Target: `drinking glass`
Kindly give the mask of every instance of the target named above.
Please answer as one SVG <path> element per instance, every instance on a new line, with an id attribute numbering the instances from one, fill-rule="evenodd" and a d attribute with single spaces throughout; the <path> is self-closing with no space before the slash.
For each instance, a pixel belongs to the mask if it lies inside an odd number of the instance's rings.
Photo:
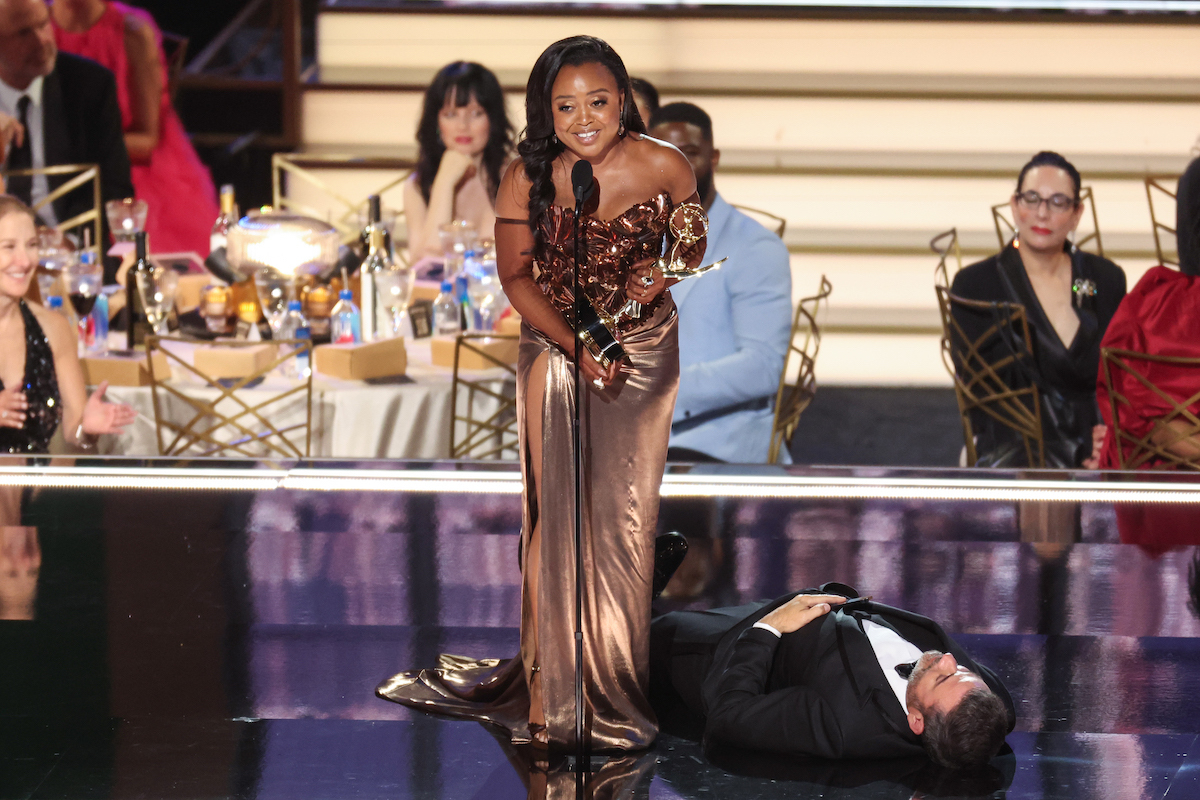
<path id="1" fill-rule="evenodd" d="M 483 261 L 467 273 L 467 292 L 471 307 L 475 313 L 478 329 L 484 331 L 493 331 L 500 315 L 507 302 L 502 290 L 494 261 Z"/>
<path id="2" fill-rule="evenodd" d="M 381 272 L 375 276 L 376 286 L 382 305 L 389 311 L 391 318 L 391 339 L 404 333 L 404 321 L 411 295 L 413 283 L 412 270 L 405 267 Z"/>
<path id="3" fill-rule="evenodd" d="M 92 321 L 91 312 L 102 289 L 103 283 L 103 267 L 98 261 L 77 260 L 64 270 L 63 276 L 68 297 L 77 317 L 78 323 L 79 352 L 81 356 L 96 347 L 94 322 Z"/>
<path id="4" fill-rule="evenodd" d="M 287 309 L 287 304 L 291 296 L 291 280 L 273 268 L 265 267 L 259 269 L 255 274 L 255 287 L 265 316 L 272 332 L 273 337 L 278 337 L 282 321 Z"/>
<path id="5" fill-rule="evenodd" d="M 107 201 L 105 205 L 106 215 L 114 237 L 119 242 L 133 242 L 138 232 L 145 230 L 148 207 L 145 201 L 132 198 Z"/>
<path id="6" fill-rule="evenodd" d="M 178 283 L 178 274 L 171 268 L 157 267 L 148 273 L 138 272 L 136 275 L 138 288 L 148 320 L 156 335 L 164 335 L 168 334 L 167 320 L 174 306 Z"/>
<path id="7" fill-rule="evenodd" d="M 51 295 L 61 294 L 59 283 L 64 268 L 74 262 L 75 254 L 71 245 L 60 232 L 52 228 L 42 227 L 38 229 L 39 261 L 36 273 L 40 295 L 44 304 Z"/>
<path id="8" fill-rule="evenodd" d="M 462 268 L 465 251 L 475 248 L 477 241 L 477 232 L 475 224 L 466 220 L 455 220 L 439 226 L 439 236 L 444 254 L 443 280 L 452 280 Z"/>

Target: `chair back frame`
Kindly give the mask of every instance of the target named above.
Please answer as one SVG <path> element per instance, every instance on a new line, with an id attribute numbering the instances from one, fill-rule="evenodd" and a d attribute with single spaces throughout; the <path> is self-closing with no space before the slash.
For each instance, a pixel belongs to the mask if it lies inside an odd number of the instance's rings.
<path id="1" fill-rule="evenodd" d="M 202 450 L 194 455 L 213 456 L 231 452 L 253 458 L 262 458 L 263 454 L 250 449 L 255 445 L 266 448 L 269 455 L 288 459 L 309 457 L 311 446 L 312 412 L 312 371 L 294 387 L 269 395 L 266 399 L 252 405 L 237 393 L 290 359 L 308 355 L 308 363 L 312 363 L 312 340 L 280 340 L 279 354 L 272 362 L 252 374 L 224 383 L 198 369 L 171 349 L 162 346 L 163 342 L 210 345 L 211 343 L 180 337 L 148 336 L 146 340 L 147 363 L 149 368 L 159 454 L 165 456 L 180 455 L 199 446 Z M 155 373 L 153 359 L 154 352 L 162 352 L 168 362 L 201 379 L 206 387 L 218 390 L 218 397 L 213 400 L 199 399 Z M 305 396 L 305 422 L 280 428 L 270 419 L 272 412 L 268 407 L 301 393 Z M 191 420 L 184 425 L 168 419 L 162 405 L 168 396 L 183 402 L 193 413 Z M 261 345 L 260 342 L 222 341 L 219 346 L 234 349 Z M 217 406 L 224 400 L 232 401 L 239 410 L 230 415 L 218 411 Z M 304 430 L 303 450 L 287 434 L 300 429 Z M 227 441 L 216 438 L 217 433 L 226 429 L 232 430 L 236 437 Z"/>
<path id="2" fill-rule="evenodd" d="M 519 335 L 488 332 L 462 333 L 456 338 L 451 397 L 452 411 L 450 422 L 450 459 L 500 459 L 509 451 L 515 459 L 520 453 L 516 395 L 510 395 L 496 385 L 507 377 L 515 383 L 517 372 L 513 365 L 499 359 L 476 344 L 480 340 L 519 340 Z M 464 377 L 460 368 L 460 357 L 464 349 L 505 372 L 504 378 L 499 378 L 493 373 L 478 379 Z M 476 400 L 497 404 L 495 410 L 482 419 L 474 417 Z M 460 413 L 460 391 L 462 391 L 464 412 Z M 463 428 L 463 436 L 458 435 L 460 422 Z"/>
<path id="3" fill-rule="evenodd" d="M 771 225 L 764 224 L 765 227 L 773 232 L 781 239 L 783 238 L 787 223 L 786 219 L 768 211 L 737 204 L 730 204 L 736 209 L 744 213 L 753 218 L 757 216 L 764 217 Z"/>
<path id="4" fill-rule="evenodd" d="M 1157 206 L 1169 203 L 1170 207 L 1169 219 L 1174 220 L 1175 216 L 1176 193 L 1165 186 L 1161 182 L 1172 178 L 1147 176 L 1144 181 L 1151 220 L 1157 263 L 1161 265 L 1167 265 L 1179 268 L 1177 245 L 1175 259 L 1168 259 L 1164 251 L 1162 239 L 1162 234 L 1169 234 L 1173 240 L 1176 235 L 1176 230 L 1173 224 L 1167 224 L 1161 220 L 1163 215 L 1158 212 L 1168 210 Z M 1156 197 L 1160 198 L 1156 205 Z M 1178 176 L 1172 179 L 1177 180 Z"/>
<path id="5" fill-rule="evenodd" d="M 10 177 L 19 176 L 35 177 L 40 176 L 70 176 L 63 184 L 50 190 L 48 194 L 38 202 L 33 204 L 33 211 L 40 212 L 54 202 L 82 186 L 91 183 L 92 197 L 92 208 L 56 224 L 55 229 L 61 233 L 67 233 L 74 229 L 88 225 L 92 227 L 92 249 L 99 258 L 101 254 L 103 208 L 102 203 L 99 166 L 95 164 L 80 163 L 16 170 L 0 170 L 0 178 L 7 182 Z"/>
<path id="6" fill-rule="evenodd" d="M 796 307 L 787 351 L 774 402 L 774 416 L 768 453 L 768 463 L 778 463 L 783 447 L 790 447 L 801 416 L 813 399 L 816 391 L 815 362 L 819 352 L 821 337 L 817 316 L 820 305 L 827 302 L 832 290 L 832 283 L 822 274 L 817 294 L 800 300 Z M 799 363 L 797 378 L 795 384 L 788 384 L 787 379 L 794 357 Z"/>
<path id="7" fill-rule="evenodd" d="M 1080 188 L 1080 203 L 1086 205 L 1090 211 L 1092 226 L 1092 231 L 1081 238 L 1075 239 L 1074 244 L 1079 249 L 1091 252 L 1103 257 L 1104 253 L 1097 213 L 1092 190 L 1088 185 Z M 1001 249 L 1005 247 L 1017 233 L 1015 225 L 1004 212 L 1010 210 L 1010 200 L 991 206 L 995 228 Z M 1090 246 L 1094 240 L 1094 251 Z"/>
<path id="8" fill-rule="evenodd" d="M 1189 409 L 1200 402 L 1200 391 L 1181 401 L 1167 394 L 1130 363 L 1135 361 L 1197 368 L 1197 377 L 1200 377 L 1200 357 L 1154 355 L 1116 348 L 1101 348 L 1101 366 L 1103 379 L 1108 392 L 1113 432 L 1116 445 L 1118 468 L 1124 470 L 1145 468 L 1159 469 L 1182 468 L 1200 472 L 1200 461 L 1171 452 L 1168 448 L 1180 441 L 1200 435 L 1200 418 Z M 1114 374 L 1119 371 L 1126 373 L 1139 384 L 1169 405 L 1171 410 L 1157 421 L 1144 436 L 1138 438 L 1120 426 L 1119 406 L 1132 406 L 1131 401 L 1114 386 Z M 1169 431 L 1170 439 L 1162 442 L 1154 441 L 1155 436 Z M 1170 426 L 1174 420 L 1186 424 L 1182 429 Z M 1161 459 L 1162 463 L 1148 464 L 1155 459 Z M 1130 453 L 1126 456 L 1126 445 L 1130 446 Z"/>
<path id="9" fill-rule="evenodd" d="M 1044 467 L 1045 459 L 1040 397 L 1036 382 L 1019 389 L 1010 386 L 1000 372 L 1010 367 L 1020 367 L 1020 359 L 1033 359 L 1032 339 L 1024 305 L 970 300 L 951 294 L 944 282 L 935 285 L 943 327 L 941 350 L 943 363 L 953 381 L 964 435 L 968 467 L 978 462 L 971 412 L 979 411 L 1020 435 L 1025 451 L 1028 467 Z M 953 315 L 954 306 L 993 316 L 996 322 L 973 340 Z M 1011 335 L 1011 331 L 1018 333 L 1018 352 L 1011 352 L 997 361 L 989 362 L 982 353 L 983 347 L 995 337 Z"/>
<path id="10" fill-rule="evenodd" d="M 277 153 L 272 156 L 272 177 L 273 205 L 275 209 L 327 221 L 339 231 L 344 245 L 356 242 L 362 230 L 357 217 L 367 208 L 367 198 L 357 201 L 351 200 L 301 163 L 308 164 L 319 163 L 322 167 L 350 169 L 370 166 L 369 159 L 350 155 L 298 153 Z M 319 209 L 290 197 L 288 184 L 293 181 L 306 184 L 330 199 L 333 209 Z M 404 183 L 414 171 L 410 169 L 388 170 L 388 181 L 370 193 L 380 196 Z M 396 256 L 406 262 L 401 241 L 394 241 Z M 405 213 L 400 210 L 397 214 L 397 229 Z"/>

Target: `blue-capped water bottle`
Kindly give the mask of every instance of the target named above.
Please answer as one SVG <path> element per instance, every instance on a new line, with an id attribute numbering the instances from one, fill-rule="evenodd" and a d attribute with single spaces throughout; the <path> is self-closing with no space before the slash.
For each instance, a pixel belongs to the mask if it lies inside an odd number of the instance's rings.
<path id="1" fill-rule="evenodd" d="M 284 340 L 311 340 L 311 332 L 307 321 L 302 312 L 300 300 L 290 300 L 283 318 L 280 324 L 280 338 Z M 304 352 L 285 362 L 284 372 L 289 377 L 305 379 L 310 372 L 309 361 L 309 352 Z"/>
<path id="2" fill-rule="evenodd" d="M 339 292 L 339 299 L 331 311 L 331 342 L 336 344 L 349 343 L 358 343 L 362 341 L 361 326 L 361 317 L 358 307 L 353 303 L 351 290 L 344 289 Z"/>
<path id="3" fill-rule="evenodd" d="M 433 309 L 434 334 L 441 336 L 457 336 L 461 330 L 461 308 L 455 296 L 453 283 L 447 279 L 441 285 L 441 289 L 434 302 Z"/>

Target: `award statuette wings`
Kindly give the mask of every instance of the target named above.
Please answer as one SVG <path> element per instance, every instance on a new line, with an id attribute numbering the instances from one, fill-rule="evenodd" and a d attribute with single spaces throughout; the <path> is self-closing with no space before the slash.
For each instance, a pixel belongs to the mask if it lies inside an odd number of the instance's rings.
<path id="1" fill-rule="evenodd" d="M 617 325 L 624 320 L 641 318 L 642 305 L 630 299 L 614 316 L 597 307 L 590 297 L 588 303 L 577 303 L 579 318 L 577 335 L 600 365 L 605 368 L 627 355 L 620 343 Z M 702 207 L 696 203 L 684 203 L 674 209 L 669 223 L 673 242 L 667 254 L 659 258 L 654 267 L 669 279 L 682 280 L 700 275 L 720 267 L 727 259 L 723 259 L 708 265 L 692 268 L 688 266 L 682 254 L 690 247 L 706 236 L 708 231 L 708 221 Z"/>

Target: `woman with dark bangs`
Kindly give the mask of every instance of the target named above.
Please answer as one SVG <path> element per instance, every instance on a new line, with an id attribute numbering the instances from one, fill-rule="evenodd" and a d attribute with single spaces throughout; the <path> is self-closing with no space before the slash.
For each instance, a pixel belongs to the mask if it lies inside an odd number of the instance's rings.
<path id="1" fill-rule="evenodd" d="M 473 222 L 481 236 L 490 236 L 495 222 L 494 203 L 502 172 L 509 158 L 513 131 L 506 112 L 503 92 L 494 74 L 481 64 L 460 61 L 448 65 L 439 71 L 426 92 L 417 137 L 419 148 L 417 166 L 403 189 L 408 229 L 410 258 L 414 261 L 427 257 L 440 258 L 443 254 L 438 233 L 439 226 L 457 219 Z"/>

